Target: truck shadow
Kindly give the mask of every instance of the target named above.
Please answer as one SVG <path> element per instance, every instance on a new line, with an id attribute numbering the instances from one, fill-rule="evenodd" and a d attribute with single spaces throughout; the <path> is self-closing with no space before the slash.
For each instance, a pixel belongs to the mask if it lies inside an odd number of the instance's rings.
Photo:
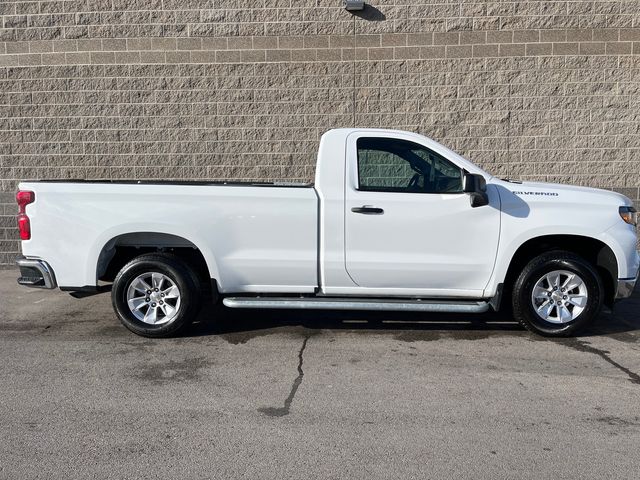
<path id="1" fill-rule="evenodd" d="M 444 335 L 448 337 L 471 340 L 490 337 L 513 336 L 543 338 L 529 333 L 513 319 L 504 314 L 494 312 L 474 315 L 462 314 L 430 314 L 410 312 L 334 311 L 320 310 L 277 310 L 229 309 L 219 305 L 203 309 L 198 319 L 184 334 L 185 338 L 211 335 L 232 336 L 233 343 L 243 343 L 252 338 L 279 332 L 294 331 L 301 328 L 311 331 L 327 330 L 361 332 L 373 332 L 397 334 L 399 339 L 410 341 L 419 340 L 434 340 Z M 635 298 L 628 301 L 623 312 L 616 312 L 603 311 L 594 324 L 579 336 L 628 336 L 635 332 L 640 333 L 640 316 L 636 313 L 640 304 L 640 298 Z M 640 337 L 632 336 L 633 341 L 639 341 Z"/>

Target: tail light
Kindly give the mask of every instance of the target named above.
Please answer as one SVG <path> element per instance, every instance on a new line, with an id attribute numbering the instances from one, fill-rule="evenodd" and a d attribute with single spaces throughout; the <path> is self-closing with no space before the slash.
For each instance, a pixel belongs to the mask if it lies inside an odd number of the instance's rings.
<path id="1" fill-rule="evenodd" d="M 21 240 L 29 240 L 31 237 L 31 231 L 30 220 L 26 213 L 26 206 L 34 202 L 35 200 L 35 194 L 31 191 L 19 191 L 16 195 L 16 199 L 19 209 L 17 220 Z"/>

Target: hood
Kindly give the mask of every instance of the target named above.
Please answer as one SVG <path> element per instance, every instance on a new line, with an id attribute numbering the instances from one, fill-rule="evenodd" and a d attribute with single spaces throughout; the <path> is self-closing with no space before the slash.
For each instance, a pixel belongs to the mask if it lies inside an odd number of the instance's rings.
<path id="1" fill-rule="evenodd" d="M 517 196 L 528 202 L 534 201 L 551 201 L 559 203 L 578 203 L 586 205 L 591 204 L 619 206 L 630 206 L 634 204 L 629 198 L 619 193 L 606 190 L 588 187 L 549 183 L 542 182 L 514 181 L 503 180 L 492 178 L 490 183 L 496 185 L 499 189 L 503 188 Z"/>

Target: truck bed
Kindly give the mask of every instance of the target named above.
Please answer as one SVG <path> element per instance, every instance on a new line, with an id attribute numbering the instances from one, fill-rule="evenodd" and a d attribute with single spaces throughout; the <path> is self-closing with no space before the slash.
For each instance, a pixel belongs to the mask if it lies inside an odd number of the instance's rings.
<path id="1" fill-rule="evenodd" d="M 270 183 L 138 181 L 59 181 L 22 182 L 19 189 L 35 191 L 35 202 L 28 207 L 31 219 L 32 239 L 22 243 L 25 256 L 51 259 L 51 265 L 56 273 L 58 285 L 62 287 L 82 287 L 96 284 L 98 274 L 96 268 L 105 251 L 130 240 L 131 235 L 144 235 L 147 239 L 156 234 L 175 239 L 171 243 L 182 243 L 198 248 L 210 266 L 216 266 L 211 277 L 218 279 L 221 292 L 289 292 L 312 293 L 318 284 L 318 197 L 312 185 Z"/>

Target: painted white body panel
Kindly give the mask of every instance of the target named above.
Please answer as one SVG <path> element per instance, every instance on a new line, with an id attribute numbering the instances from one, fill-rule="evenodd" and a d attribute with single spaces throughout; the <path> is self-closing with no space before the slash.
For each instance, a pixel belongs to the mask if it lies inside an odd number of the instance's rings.
<path id="1" fill-rule="evenodd" d="M 26 208 L 32 224 L 32 240 L 22 242 L 23 255 L 50 263 L 60 287 L 96 286 L 98 258 L 107 244 L 121 235 L 140 232 L 167 234 L 183 238 L 201 251 L 212 279 L 216 279 L 222 293 L 314 293 L 329 295 L 489 298 L 495 294 L 517 249 L 526 241 L 543 235 L 568 234 L 595 238 L 607 244 L 616 256 L 619 278 L 634 278 L 638 269 L 635 229 L 621 221 L 617 207 L 632 204 L 629 199 L 616 193 L 580 187 L 534 183 L 510 183 L 495 178 L 456 153 L 421 135 L 393 130 L 361 129 L 340 129 L 328 131 L 320 141 L 315 188 L 164 184 L 70 183 L 24 182 L 19 189 L 35 191 L 37 200 Z M 349 140 L 363 134 L 405 139 L 424 145 L 469 172 L 484 176 L 491 204 L 471 209 L 467 194 L 431 194 L 364 192 L 356 190 L 354 149 L 349 147 Z M 352 215 L 350 208 L 367 204 L 385 208 L 385 216 Z"/>
<path id="2" fill-rule="evenodd" d="M 481 297 L 494 266 L 500 228 L 500 200 L 495 188 L 488 188 L 490 203 L 486 208 L 472 208 L 468 195 L 463 193 L 441 194 L 358 191 L 358 184 L 356 140 L 363 136 L 371 136 L 371 132 L 354 132 L 347 138 L 347 179 L 345 191 L 345 244 L 346 270 L 358 288 L 351 292 L 365 295 L 373 289 L 382 289 L 392 285 L 411 289 L 414 295 L 427 296 L 456 296 Z M 383 215 L 363 215 L 351 212 L 351 208 L 365 205 L 384 209 Z M 376 132 L 376 137 L 388 137 L 416 141 L 410 134 Z"/>
<path id="3" fill-rule="evenodd" d="M 486 297 L 494 294 L 498 284 L 504 280 L 510 261 L 517 249 L 527 241 L 545 235 L 576 235 L 598 239 L 610 247 L 616 257 L 619 278 L 635 277 L 638 269 L 638 262 L 636 229 L 620 220 L 617 207 L 632 204 L 630 200 L 624 196 L 613 192 L 591 188 L 533 182 L 513 183 L 493 178 L 490 183 L 497 188 L 500 195 L 502 215 L 500 239 L 495 270 L 485 292 Z"/>
<path id="4" fill-rule="evenodd" d="M 22 242 L 24 256 L 43 258 L 52 266 L 59 286 L 75 287 L 96 285 L 96 269 L 100 252 L 110 240 L 120 235 L 137 232 L 164 233 L 184 238 L 196 246 L 205 258 L 211 277 L 216 279 L 222 292 L 313 292 L 317 284 L 317 196 L 312 188 L 255 187 L 245 186 L 188 185 L 22 183 L 20 189 L 36 191 L 36 202 L 26 208 L 32 224 L 32 240 Z"/>

